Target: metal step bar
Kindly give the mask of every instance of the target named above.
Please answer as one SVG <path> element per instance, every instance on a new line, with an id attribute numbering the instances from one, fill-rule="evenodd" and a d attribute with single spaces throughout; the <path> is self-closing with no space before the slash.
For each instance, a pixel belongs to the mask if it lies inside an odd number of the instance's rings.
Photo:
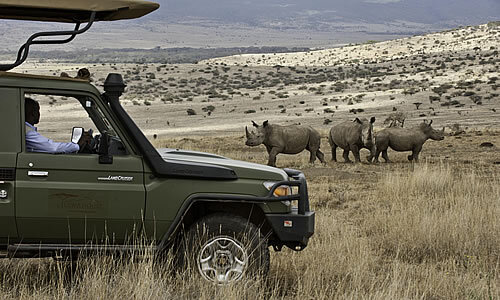
<path id="1" fill-rule="evenodd" d="M 65 256 L 77 256 L 80 254 L 103 254 L 134 253 L 132 252 L 146 253 L 149 251 L 154 252 L 158 248 L 154 245 L 110 245 L 88 244 L 77 244 L 73 245 L 69 244 L 12 244 L 7 247 L 7 257 L 12 258 L 27 258 L 42 257 Z"/>

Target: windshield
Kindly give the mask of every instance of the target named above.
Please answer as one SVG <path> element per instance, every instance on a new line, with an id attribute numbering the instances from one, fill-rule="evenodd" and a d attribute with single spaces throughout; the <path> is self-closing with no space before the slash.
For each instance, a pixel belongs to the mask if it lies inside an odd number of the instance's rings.
<path id="1" fill-rule="evenodd" d="M 87 96 L 83 96 L 78 99 L 96 126 L 98 131 L 102 133 L 106 133 L 110 136 L 117 136 L 115 131 L 99 107 L 97 106 L 92 98 Z"/>

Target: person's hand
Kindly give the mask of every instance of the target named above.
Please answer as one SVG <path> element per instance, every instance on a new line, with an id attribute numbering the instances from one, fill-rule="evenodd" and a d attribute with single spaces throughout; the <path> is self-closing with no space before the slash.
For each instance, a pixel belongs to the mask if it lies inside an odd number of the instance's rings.
<path id="1" fill-rule="evenodd" d="M 78 144 L 81 150 L 85 145 L 89 145 L 92 139 L 92 137 L 89 132 L 83 132 L 83 133 L 78 142 Z"/>

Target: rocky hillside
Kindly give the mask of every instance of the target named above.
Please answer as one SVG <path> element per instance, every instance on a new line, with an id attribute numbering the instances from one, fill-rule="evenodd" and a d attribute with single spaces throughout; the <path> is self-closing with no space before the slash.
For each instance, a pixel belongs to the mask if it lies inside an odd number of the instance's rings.
<path id="1" fill-rule="evenodd" d="M 434 54 L 449 55 L 472 51 L 476 52 L 496 50 L 500 47 L 500 22 L 492 22 L 484 25 L 467 27 L 447 31 L 383 42 L 369 41 L 364 44 L 347 46 L 339 48 L 284 54 L 275 54 L 271 53 L 266 55 L 257 54 L 253 55 L 237 55 L 229 57 L 208 60 L 204 63 L 211 64 L 223 63 L 228 65 L 271 66 L 279 65 L 286 66 L 333 66 L 341 64 L 369 64 L 408 58 L 417 56 L 424 57 Z"/>

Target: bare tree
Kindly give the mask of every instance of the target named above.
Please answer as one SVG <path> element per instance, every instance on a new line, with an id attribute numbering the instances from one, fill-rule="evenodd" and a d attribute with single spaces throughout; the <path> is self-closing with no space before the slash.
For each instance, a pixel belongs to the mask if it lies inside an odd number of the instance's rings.
<path id="1" fill-rule="evenodd" d="M 402 112 L 394 112 L 396 113 L 392 113 L 384 120 L 383 124 L 387 126 L 388 127 L 404 127 L 404 123 L 406 118 L 406 114 Z"/>

